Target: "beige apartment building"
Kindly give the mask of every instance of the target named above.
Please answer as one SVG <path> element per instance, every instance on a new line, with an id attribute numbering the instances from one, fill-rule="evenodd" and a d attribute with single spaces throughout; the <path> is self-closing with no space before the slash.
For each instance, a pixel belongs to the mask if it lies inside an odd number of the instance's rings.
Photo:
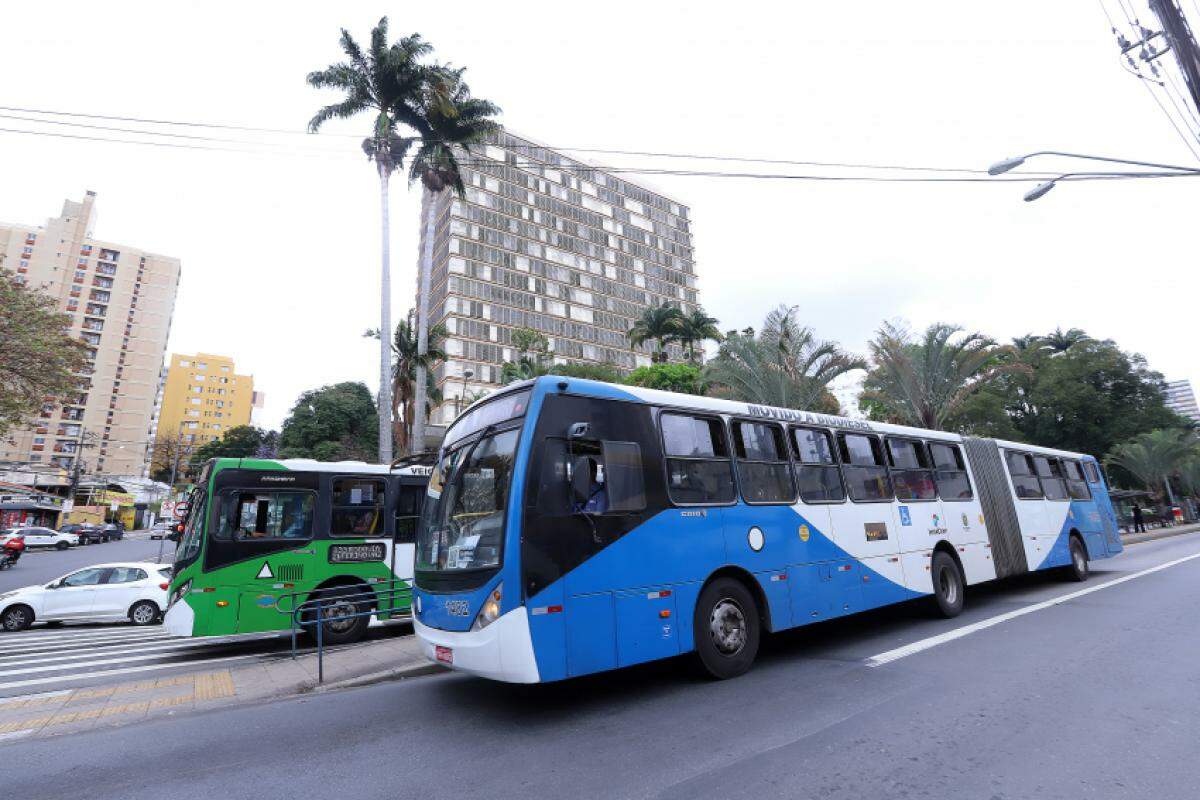
<path id="1" fill-rule="evenodd" d="M 29 428 L 0 441 L 0 461 L 49 464 L 72 469 L 82 452 L 81 470 L 85 474 L 144 476 L 156 417 L 160 375 L 180 277 L 180 260 L 94 238 L 96 193 L 89 191 L 81 202 L 65 201 L 60 215 L 39 226 L 0 222 L 0 267 L 15 274 L 16 280 L 49 293 L 71 319 L 71 333 L 89 344 L 88 365 L 79 376 L 78 394 L 45 404 Z"/>
<path id="2" fill-rule="evenodd" d="M 234 359 L 225 356 L 199 353 L 192 355 L 173 354 L 167 369 L 158 424 L 158 437 L 165 438 L 177 437 L 184 445 L 197 447 L 222 436 L 231 428 L 250 424 L 253 408 L 262 406 L 262 399 L 254 390 L 253 376 L 236 374 Z"/>
<path id="3" fill-rule="evenodd" d="M 430 306 L 431 322 L 447 325 L 446 360 L 434 373 L 445 402 L 430 415 L 436 427 L 452 421 L 464 395 L 498 387 L 502 363 L 516 359 L 511 336 L 517 328 L 533 328 L 547 337 L 552 361 L 610 364 L 625 372 L 651 363 L 649 346 L 631 347 L 626 333 L 646 308 L 665 302 L 678 305 L 686 315 L 700 306 L 688 207 L 678 200 L 504 130 L 461 162 L 466 194 L 460 198 L 449 192 L 423 198 L 422 221 L 431 202 L 436 202 Z M 683 358 L 678 344 L 669 346 L 673 361 Z"/>

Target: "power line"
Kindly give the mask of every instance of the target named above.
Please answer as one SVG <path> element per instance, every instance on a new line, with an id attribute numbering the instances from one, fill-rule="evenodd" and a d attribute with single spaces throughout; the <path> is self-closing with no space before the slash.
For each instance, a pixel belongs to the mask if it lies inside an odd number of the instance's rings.
<path id="1" fill-rule="evenodd" d="M 593 153 L 609 155 L 771 164 L 782 165 L 930 172 L 967 173 L 985 173 L 983 169 L 946 167 L 763 158 L 714 154 L 627 150 L 606 148 L 556 146 L 532 144 L 507 144 L 506 149 L 527 149 Z M 255 128 L 244 126 L 179 121 L 157 120 L 133 117 L 101 115 L 0 106 L 0 111 L 10 111 L 85 118 L 137 122 L 148 124 L 163 124 L 240 130 L 275 133 L 290 133 L 309 136 L 313 135 L 278 129 Z M 49 123 L 154 136 L 171 136 L 219 142 L 250 144 L 256 146 L 270 146 L 269 143 L 201 136 L 186 136 L 161 132 L 87 125 L 23 117 L 8 117 L 0 114 L 0 118 L 20 119 L 24 121 Z M 359 139 L 364 137 L 349 134 L 336 135 Z M 603 167 L 585 165 L 585 168 L 607 169 Z M 333 153 L 339 151 L 316 151 Z"/>

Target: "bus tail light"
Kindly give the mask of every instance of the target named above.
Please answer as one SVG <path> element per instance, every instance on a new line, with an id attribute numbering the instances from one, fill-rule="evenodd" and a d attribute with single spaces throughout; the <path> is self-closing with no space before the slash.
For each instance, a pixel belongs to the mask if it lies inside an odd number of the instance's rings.
<path id="1" fill-rule="evenodd" d="M 500 605 L 502 597 L 502 590 L 503 586 L 501 582 L 489 595 L 472 625 L 471 630 L 476 631 L 481 630 L 496 620 L 500 615 Z"/>

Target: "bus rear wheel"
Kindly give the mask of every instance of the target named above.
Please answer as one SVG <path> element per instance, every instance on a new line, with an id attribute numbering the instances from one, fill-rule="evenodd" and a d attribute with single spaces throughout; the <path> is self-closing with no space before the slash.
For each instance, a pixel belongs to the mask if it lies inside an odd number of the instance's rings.
<path id="1" fill-rule="evenodd" d="M 362 590 L 352 587 L 324 591 L 312 599 L 321 602 L 321 639 L 323 645 L 336 645 L 352 643 L 361 640 L 365 635 L 369 625 L 369 617 L 365 615 L 369 609 L 369 605 L 361 601 Z M 315 608 L 305 615 L 306 621 L 305 632 L 314 643 L 317 639 L 316 624 L 317 615 Z"/>
<path id="2" fill-rule="evenodd" d="M 757 654 L 761 633 L 760 617 L 756 601 L 743 584 L 731 578 L 722 577 L 708 584 L 700 595 L 694 620 L 694 636 L 697 662 L 704 673 L 715 679 L 727 679 L 739 676 L 749 670 Z"/>
<path id="3" fill-rule="evenodd" d="M 934 595 L 939 613 L 946 618 L 952 618 L 960 615 L 964 605 L 964 582 L 962 574 L 955 560 L 945 552 L 937 551 L 933 556 L 931 567 Z"/>

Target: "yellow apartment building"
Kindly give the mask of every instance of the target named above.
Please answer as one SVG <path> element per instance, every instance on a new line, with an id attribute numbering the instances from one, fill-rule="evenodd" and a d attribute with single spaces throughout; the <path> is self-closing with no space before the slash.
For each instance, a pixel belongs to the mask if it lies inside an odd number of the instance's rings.
<path id="1" fill-rule="evenodd" d="M 161 439 L 179 437 L 186 448 L 193 449 L 211 440 L 220 438 L 231 428 L 250 424 L 253 407 L 261 404 L 254 390 L 253 376 L 236 374 L 234 359 L 225 356 L 199 353 L 193 355 L 172 354 L 167 368 L 156 436 Z"/>

